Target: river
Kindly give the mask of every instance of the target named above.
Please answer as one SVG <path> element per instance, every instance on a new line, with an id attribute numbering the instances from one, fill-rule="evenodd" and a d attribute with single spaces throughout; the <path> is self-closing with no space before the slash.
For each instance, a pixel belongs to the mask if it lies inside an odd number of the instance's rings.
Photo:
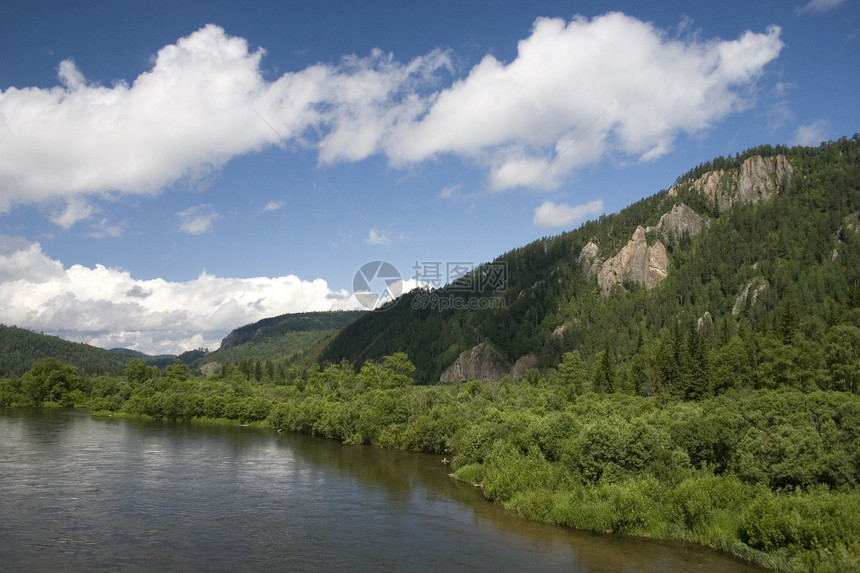
<path id="1" fill-rule="evenodd" d="M 690 545 L 593 534 L 527 521 L 482 498 L 480 490 L 449 478 L 440 457 L 341 444 L 317 438 L 262 429 L 90 417 L 87 412 L 61 409 L 5 409 L 0 409 L 0 567 L 5 571 L 124 571 L 147 570 L 170 571 L 464 571 L 685 572 L 762 571 L 719 553 Z"/>

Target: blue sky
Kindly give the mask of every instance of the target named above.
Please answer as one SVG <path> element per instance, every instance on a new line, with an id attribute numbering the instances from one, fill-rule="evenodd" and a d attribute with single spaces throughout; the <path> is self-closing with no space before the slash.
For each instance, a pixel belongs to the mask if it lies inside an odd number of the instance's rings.
<path id="1" fill-rule="evenodd" d="M 353 291 L 355 272 L 367 261 L 387 260 L 415 285 L 414 264 L 481 263 L 542 236 L 553 235 L 671 186 L 677 176 L 703 161 L 760 144 L 816 144 L 860 132 L 860 12 L 856 0 L 704 3 L 672 2 L 32 2 L 0 1 L 0 321 L 110 348 L 120 346 L 156 353 L 215 346 L 234 327 L 285 312 L 362 308 Z"/>

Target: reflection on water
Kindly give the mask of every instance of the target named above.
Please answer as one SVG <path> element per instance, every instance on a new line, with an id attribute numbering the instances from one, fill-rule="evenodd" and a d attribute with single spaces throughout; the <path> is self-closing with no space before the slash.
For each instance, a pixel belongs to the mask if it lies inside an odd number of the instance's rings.
<path id="1" fill-rule="evenodd" d="M 91 569 L 216 570 L 371 570 L 614 571 L 759 571 L 728 556 L 690 546 L 585 533 L 523 520 L 484 499 L 476 488 L 450 479 L 438 457 L 340 444 L 306 436 L 230 426 L 208 426 L 89 417 L 85 412 L 65 410 L 5 409 L 0 411 L 0 551 L 4 570 Z"/>

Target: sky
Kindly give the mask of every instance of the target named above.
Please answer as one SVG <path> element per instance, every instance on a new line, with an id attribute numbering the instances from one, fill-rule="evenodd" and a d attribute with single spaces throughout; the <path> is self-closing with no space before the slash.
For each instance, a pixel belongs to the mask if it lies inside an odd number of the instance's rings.
<path id="1" fill-rule="evenodd" d="M 152 355 L 215 347 L 235 327 L 289 312 L 366 308 L 392 291 L 445 284 L 467 269 L 542 237 L 556 235 L 671 186 L 679 175 L 705 161 L 762 144 L 814 145 L 860 132 L 860 3 L 856 0 L 783 0 L 751 2 L 395 1 L 262 2 L 84 1 L 41 2 L 0 0 L 0 322 L 106 348 L 129 347 Z"/>

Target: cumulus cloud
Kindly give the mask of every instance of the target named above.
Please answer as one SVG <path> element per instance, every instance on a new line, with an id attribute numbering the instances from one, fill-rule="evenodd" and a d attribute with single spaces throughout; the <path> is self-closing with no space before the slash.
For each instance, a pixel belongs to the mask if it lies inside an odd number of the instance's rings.
<path id="1" fill-rule="evenodd" d="M 203 273 L 196 279 L 184 282 L 171 282 L 160 279 L 143 280 L 132 277 L 129 271 L 97 265 L 93 268 L 75 265 L 68 268 L 44 254 L 38 243 L 31 243 L 21 238 L 0 235 L 0 301 L 0 323 L 41 331 L 104 347 L 129 347 L 152 354 L 175 353 L 198 347 L 217 347 L 222 337 L 235 327 L 288 312 L 360 309 L 362 305 L 346 291 L 333 291 L 323 279 L 303 280 L 294 275 L 276 277 L 240 278 L 218 277 Z"/>
<path id="2" fill-rule="evenodd" d="M 176 214 L 180 220 L 180 229 L 185 232 L 191 234 L 202 234 L 211 230 L 212 226 L 219 216 L 211 204 L 201 204 L 187 209 Z"/>
<path id="3" fill-rule="evenodd" d="M 828 140 L 826 135 L 829 124 L 826 120 L 820 120 L 813 123 L 799 126 L 795 132 L 794 141 L 794 145 L 811 146 L 818 146 L 823 141 Z"/>
<path id="4" fill-rule="evenodd" d="M 128 83 L 120 80 L 109 86 L 92 84 L 71 59 L 59 63 L 59 85 L 52 88 L 9 88 L 0 94 L 0 212 L 17 204 L 65 201 L 68 207 L 52 218 L 63 228 L 92 215 L 85 200 L 108 194 L 153 194 L 176 182 L 204 182 L 234 157 L 286 142 L 316 149 L 321 164 L 356 161 L 381 152 L 394 166 L 403 166 L 447 154 L 459 155 L 487 169 L 491 188 L 558 186 L 570 171 L 613 152 L 653 159 L 669 151 L 678 134 L 699 131 L 748 104 L 744 92 L 784 47 L 775 26 L 762 33 L 746 32 L 735 40 L 672 40 L 663 30 L 624 14 L 612 13 L 592 19 L 537 19 L 530 36 L 519 43 L 517 57 L 508 64 L 488 55 L 465 76 L 447 87 L 441 83 L 453 69 L 448 52 L 437 50 L 404 63 L 377 49 L 364 58 L 349 56 L 334 64 L 319 64 L 269 80 L 260 72 L 264 49 L 251 50 L 246 39 L 230 36 L 219 26 L 209 25 L 157 51 L 152 68 Z"/>
<path id="5" fill-rule="evenodd" d="M 264 212 L 274 211 L 279 209 L 284 206 L 284 201 L 270 201 L 264 206 L 263 211 Z"/>
<path id="6" fill-rule="evenodd" d="M 565 203 L 557 203 L 550 201 L 546 201 L 536 208 L 534 212 L 533 223 L 539 227 L 548 228 L 568 227 L 574 223 L 584 220 L 590 216 L 602 214 L 604 209 L 604 203 L 600 198 L 580 205 L 572 206 Z"/>
<path id="7" fill-rule="evenodd" d="M 544 185 L 553 186 L 571 169 L 596 160 L 610 150 L 650 160 L 668 152 L 678 134 L 699 131 L 748 104 L 743 92 L 781 51 L 780 29 L 774 26 L 763 33 L 744 32 L 737 40 L 676 40 L 650 24 L 617 12 L 591 19 L 578 18 L 568 23 L 560 19 L 537 19 L 530 37 L 519 43 L 517 58 L 507 65 L 488 55 L 465 78 L 435 95 L 427 113 L 417 121 L 399 125 L 388 152 L 395 162 L 419 161 L 443 153 L 464 154 L 487 164 L 491 168 L 490 184 L 497 189 L 533 184 L 549 169 L 551 177 Z"/>

